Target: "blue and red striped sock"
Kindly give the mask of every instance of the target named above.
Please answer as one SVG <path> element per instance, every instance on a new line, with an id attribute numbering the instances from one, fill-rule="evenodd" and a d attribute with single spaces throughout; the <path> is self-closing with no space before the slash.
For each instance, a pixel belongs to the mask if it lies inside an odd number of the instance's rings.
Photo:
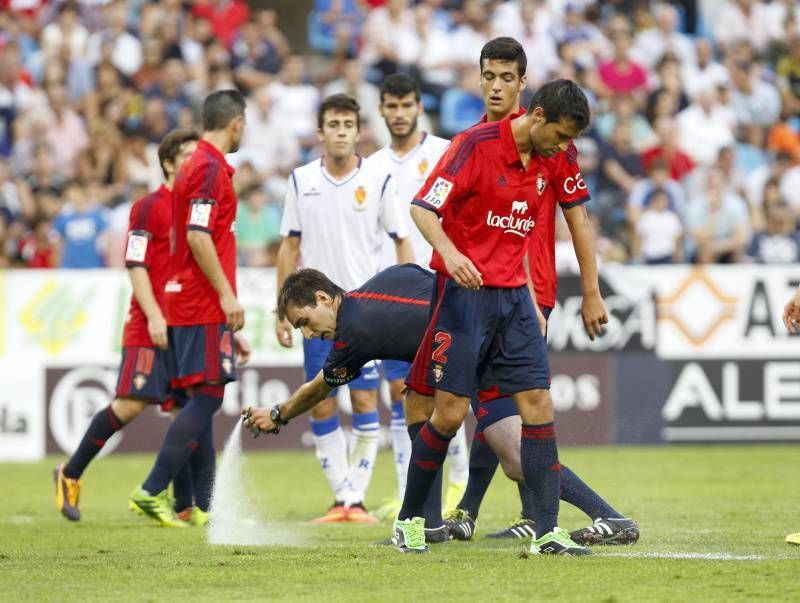
<path id="1" fill-rule="evenodd" d="M 189 463 L 191 467 L 192 483 L 195 503 L 197 507 L 206 512 L 209 510 L 214 485 L 216 462 L 216 454 L 213 441 L 212 423 L 210 421 L 208 425 L 198 438 L 196 449 L 189 458 Z"/>
<path id="2" fill-rule="evenodd" d="M 558 518 L 560 490 L 560 467 L 553 421 L 545 424 L 537 425 L 523 424 L 521 435 L 521 465 L 526 484 L 533 494 L 535 529 L 537 538 L 551 531 L 557 526 Z"/>
<path id="3" fill-rule="evenodd" d="M 205 429 L 209 428 L 214 414 L 223 403 L 224 385 L 203 385 L 195 388 L 188 402 L 171 423 L 152 469 L 142 486 L 149 494 L 155 495 L 164 490 L 197 448 L 199 440 Z M 199 497 L 196 491 L 195 498 Z"/>
<path id="4" fill-rule="evenodd" d="M 102 448 L 110 437 L 124 426 L 122 422 L 114 413 L 110 405 L 95 414 L 77 449 L 70 458 L 64 468 L 64 476 L 71 479 L 77 479 L 81 477 L 85 469 Z"/>
<path id="5" fill-rule="evenodd" d="M 561 499 L 575 506 L 588 515 L 590 519 L 605 518 L 622 518 L 621 514 L 612 507 L 568 467 L 561 465 Z"/>
<path id="6" fill-rule="evenodd" d="M 444 525 L 442 514 L 442 494 L 443 470 L 440 466 L 432 483 L 424 504 L 424 508 L 422 516 L 425 518 L 425 527 L 428 529 L 436 529 Z M 413 442 L 426 422 L 418 422 L 408 426 L 407 430 L 413 446 Z"/>
<path id="7" fill-rule="evenodd" d="M 441 468 L 446 458 L 449 443 L 452 438 L 441 434 L 428 421 L 422 426 L 412 444 L 412 452 L 409 466 L 405 497 L 398 518 L 405 519 L 416 517 L 426 517 L 426 499 L 433 494 L 432 489 L 439 473 L 439 491 L 435 493 L 439 500 L 439 517 L 441 517 Z M 429 507 L 428 514 L 433 511 Z M 411 436 L 411 427 L 409 431 Z"/>

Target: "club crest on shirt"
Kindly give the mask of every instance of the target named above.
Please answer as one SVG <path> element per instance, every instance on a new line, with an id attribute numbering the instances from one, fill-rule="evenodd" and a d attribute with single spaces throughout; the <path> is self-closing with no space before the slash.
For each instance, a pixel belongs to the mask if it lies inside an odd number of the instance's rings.
<path id="1" fill-rule="evenodd" d="M 139 373 L 134 376 L 133 381 L 134 386 L 138 390 L 142 390 L 146 384 L 147 380 L 146 375 Z"/>
<path id="2" fill-rule="evenodd" d="M 537 179 L 536 184 L 538 194 L 540 195 L 544 192 L 546 185 L 546 181 L 544 176 L 540 171 L 537 175 Z"/>
<path id="3" fill-rule="evenodd" d="M 439 364 L 434 364 L 432 369 L 433 375 L 435 382 L 440 382 L 443 376 L 443 366 Z"/>
<path id="4" fill-rule="evenodd" d="M 366 197 L 366 190 L 363 186 L 359 185 L 355 190 L 354 195 L 356 203 L 355 208 L 358 211 L 362 211 L 366 208 L 364 204 Z"/>
<path id="5" fill-rule="evenodd" d="M 418 169 L 421 176 L 423 176 L 427 173 L 429 165 L 427 159 L 423 158 L 418 165 Z"/>

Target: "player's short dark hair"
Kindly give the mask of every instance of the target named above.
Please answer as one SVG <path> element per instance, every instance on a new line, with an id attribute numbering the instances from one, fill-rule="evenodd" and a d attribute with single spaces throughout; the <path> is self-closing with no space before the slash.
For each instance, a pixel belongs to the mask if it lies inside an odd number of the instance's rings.
<path id="1" fill-rule="evenodd" d="M 413 92 L 416 101 L 419 102 L 421 97 L 421 92 L 419 83 L 411 77 L 405 74 L 396 73 L 388 76 L 384 79 L 380 87 L 380 102 L 384 103 L 384 96 L 388 94 L 398 98 L 403 97 Z"/>
<path id="2" fill-rule="evenodd" d="M 351 112 L 356 114 L 356 126 L 360 131 L 360 106 L 356 99 L 346 94 L 340 93 L 331 95 L 325 98 L 320 105 L 318 111 L 318 128 L 322 131 L 324 120 L 324 116 L 327 111 L 332 110 L 340 112 Z"/>
<path id="3" fill-rule="evenodd" d="M 170 161 L 174 162 L 182 146 L 186 143 L 192 141 L 198 141 L 200 137 L 199 133 L 193 129 L 174 129 L 167 134 L 162 140 L 158 148 L 158 153 L 159 163 L 165 178 L 169 178 L 165 166 L 165 161 Z"/>
<path id="4" fill-rule="evenodd" d="M 345 291 L 334 283 L 323 273 L 315 269 L 305 268 L 296 271 L 288 276 L 284 282 L 278 295 L 277 313 L 279 320 L 284 320 L 287 315 L 287 310 L 290 305 L 300 308 L 308 306 L 313 307 L 317 306 L 316 291 L 322 291 L 333 298 L 344 295 Z"/>
<path id="5" fill-rule="evenodd" d="M 233 119 L 244 115 L 245 109 L 245 100 L 243 95 L 238 90 L 228 89 L 215 92 L 207 96 L 203 103 L 202 112 L 202 125 L 204 131 L 216 131 L 221 130 L 227 127 Z"/>
<path id="6" fill-rule="evenodd" d="M 563 79 L 556 79 L 545 84 L 538 89 L 531 100 L 528 111 L 529 114 L 537 107 L 541 107 L 548 123 L 557 122 L 564 118 L 574 122 L 579 130 L 583 130 L 589 125 L 590 117 L 590 112 L 587 98 L 581 88 L 573 80 Z"/>
<path id="7" fill-rule="evenodd" d="M 482 72 L 484 60 L 495 60 L 509 62 L 516 62 L 519 77 L 521 78 L 527 72 L 527 56 L 521 44 L 513 38 L 509 37 L 498 37 L 491 40 L 484 45 L 481 51 L 479 61 L 479 66 Z"/>

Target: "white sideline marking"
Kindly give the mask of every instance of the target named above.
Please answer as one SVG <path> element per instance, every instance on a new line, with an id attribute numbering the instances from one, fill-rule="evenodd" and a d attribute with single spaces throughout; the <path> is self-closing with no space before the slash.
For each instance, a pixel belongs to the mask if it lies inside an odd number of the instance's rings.
<path id="1" fill-rule="evenodd" d="M 602 553 L 597 556 L 606 557 L 648 558 L 659 559 L 686 559 L 709 560 L 734 561 L 758 561 L 788 559 L 800 560 L 800 557 L 788 555 L 738 555 L 730 553 L 708 553 L 686 552 L 663 553 L 657 552 L 634 552 L 630 553 Z"/>

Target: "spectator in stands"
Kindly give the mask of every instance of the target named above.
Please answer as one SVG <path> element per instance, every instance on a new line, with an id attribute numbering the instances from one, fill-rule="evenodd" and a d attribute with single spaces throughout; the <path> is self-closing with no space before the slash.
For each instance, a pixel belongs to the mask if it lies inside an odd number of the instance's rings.
<path id="1" fill-rule="evenodd" d="M 753 64 L 736 62 L 731 67 L 731 107 L 738 125 L 746 125 L 767 126 L 779 120 L 781 112 L 781 105 L 780 94 L 774 85 L 760 79 L 759 74 L 760 69 Z"/>
<path id="2" fill-rule="evenodd" d="M 735 263 L 741 261 L 746 246 L 749 223 L 747 208 L 744 201 L 726 190 L 724 175 L 719 169 L 713 168 L 708 171 L 705 193 L 689 202 L 686 212 L 686 229 L 689 234 L 687 249 L 690 258 L 697 263 Z"/>
<path id="3" fill-rule="evenodd" d="M 677 120 L 681 138 L 681 147 L 692 159 L 698 165 L 709 165 L 715 161 L 719 151 L 723 147 L 733 144 L 734 140 L 733 129 L 734 119 L 730 112 L 720 105 L 718 101 L 718 91 L 710 87 L 698 92 L 696 99 L 685 109 L 678 114 Z"/>
<path id="4" fill-rule="evenodd" d="M 564 7 L 564 19 L 554 24 L 552 31 L 558 45 L 569 44 L 572 48 L 577 64 L 586 69 L 592 69 L 596 62 L 596 57 L 604 53 L 607 47 L 607 41 L 598 27 L 586 20 L 583 7 L 578 2 L 570 1 Z"/>
<path id="5" fill-rule="evenodd" d="M 361 115 L 362 123 L 366 123 L 381 145 L 389 143 L 390 136 L 379 111 L 380 97 L 378 88 L 373 84 L 365 79 L 364 69 L 362 63 L 356 59 L 348 59 L 342 64 L 341 76 L 324 87 L 322 91 L 322 97 L 325 98 L 333 94 L 342 93 L 347 94 L 355 98 L 361 107 Z"/>
<path id="6" fill-rule="evenodd" d="M 784 115 L 788 117 L 794 116 L 795 117 L 800 116 L 800 35 L 795 35 L 789 42 L 789 53 L 780 58 L 777 64 L 776 69 L 777 81 L 781 95 L 784 112 Z"/>
<path id="7" fill-rule="evenodd" d="M 484 105 L 479 86 L 479 78 L 475 77 L 475 67 L 471 69 L 464 69 L 458 86 L 447 90 L 441 99 L 440 116 L 440 128 L 444 137 L 449 138 L 477 123 L 484 113 Z"/>
<path id="8" fill-rule="evenodd" d="M 663 188 L 656 188 L 650 194 L 644 209 L 633 228 L 632 256 L 635 260 L 648 264 L 667 264 L 681 262 L 683 257 L 682 244 L 683 226 L 677 213 L 670 208 L 670 201 L 669 194 Z"/>
<path id="9" fill-rule="evenodd" d="M 266 192 L 259 188 L 252 188 L 241 193 L 236 223 L 237 235 L 237 249 L 241 264 L 248 266 L 268 266 L 268 248 L 270 244 L 280 240 L 280 225 L 282 213 L 280 207 L 269 203 Z"/>
<path id="10" fill-rule="evenodd" d="M 684 90 L 684 86 L 681 77 L 680 63 L 676 55 L 671 51 L 667 51 L 659 62 L 656 68 L 656 79 L 658 83 L 647 99 L 646 113 L 651 123 L 655 123 L 658 118 L 665 115 L 675 115 L 686 108 L 689 104 L 689 100 Z M 665 104 L 661 112 L 656 105 L 660 102 Z"/>
<path id="11" fill-rule="evenodd" d="M 246 112 L 247 126 L 238 152 L 229 158 L 235 167 L 249 161 L 265 179 L 277 178 L 285 182 L 291 172 L 300 162 L 300 150 L 298 140 L 279 114 L 274 109 L 274 104 L 269 87 L 262 87 L 253 93 L 247 103 Z"/>
<path id="12" fill-rule="evenodd" d="M 670 177 L 669 164 L 663 159 L 657 159 L 652 162 L 646 178 L 640 179 L 636 184 L 627 199 L 627 211 L 630 224 L 635 226 L 641 214 L 646 208 L 648 202 L 654 191 L 663 190 L 668 196 L 669 208 L 683 217 L 686 207 L 686 202 L 684 188 L 675 180 Z"/>
<path id="13" fill-rule="evenodd" d="M 124 179 L 128 182 L 147 185 L 148 190 L 156 190 L 161 184 L 163 176 L 158 158 L 157 145 L 149 141 L 147 132 L 144 127 L 131 127 L 127 132 L 127 144 L 122 155 L 119 159 L 124 175 Z"/>
<path id="14" fill-rule="evenodd" d="M 693 99 L 704 87 L 719 87 L 729 84 L 730 78 L 727 69 L 721 64 L 715 60 L 713 47 L 710 41 L 704 38 L 700 38 L 695 41 L 696 63 L 686 62 L 681 65 L 683 86 L 689 97 Z"/>
<path id="15" fill-rule="evenodd" d="M 434 9 L 427 3 L 422 3 L 415 8 L 414 13 L 416 30 L 420 45 L 418 62 L 417 63 L 422 91 L 429 94 L 433 94 L 438 101 L 449 86 L 455 85 L 457 78 L 456 62 L 452 52 L 451 33 L 437 21 Z"/>
<path id="16" fill-rule="evenodd" d="M 763 264 L 792 264 L 800 261 L 800 238 L 797 231 L 795 218 L 790 208 L 785 204 L 770 205 L 766 212 L 766 228 L 754 234 L 747 252 L 748 258 L 752 261 Z"/>
<path id="17" fill-rule="evenodd" d="M 127 31 L 128 0 L 114 0 L 102 8 L 104 27 L 90 36 L 87 42 L 87 57 L 92 64 L 96 64 L 107 58 L 126 76 L 130 77 L 139 69 L 142 63 L 142 50 L 141 43 L 138 38 Z"/>
<path id="18" fill-rule="evenodd" d="M 282 60 L 277 51 L 261 35 L 261 31 L 257 23 L 251 21 L 242 27 L 241 34 L 232 49 L 232 65 L 236 81 L 240 88 L 246 93 L 252 90 L 270 84 L 272 76 L 280 71 Z"/>
<path id="19" fill-rule="evenodd" d="M 54 150 L 57 169 L 67 177 L 73 176 L 78 156 L 87 146 L 89 141 L 84 122 L 72 107 L 67 96 L 67 90 L 63 83 L 52 83 L 47 91 L 48 104 L 52 112 L 52 120 L 48 126 L 48 138 L 50 142 L 50 147 Z"/>
<path id="20" fill-rule="evenodd" d="M 551 78 L 551 73 L 558 69 L 558 57 L 556 43 L 549 30 L 552 23 L 551 18 L 536 0 L 520 0 L 519 5 L 519 14 L 513 14 L 513 18 L 500 21 L 492 20 L 494 36 L 509 36 L 519 41 L 530 59 L 536 58 L 528 62 L 527 74 L 528 87 L 536 89 Z M 516 4 L 509 2 L 508 6 Z"/>
<path id="21" fill-rule="evenodd" d="M 680 134 L 676 122 L 672 117 L 663 116 L 658 118 L 654 125 L 655 133 L 658 140 L 657 144 L 647 149 L 642 155 L 642 165 L 644 170 L 649 172 L 654 162 L 659 159 L 665 161 L 668 167 L 670 176 L 673 180 L 680 182 L 695 168 L 694 163 L 689 155 L 680 149 Z"/>
<path id="22" fill-rule="evenodd" d="M 600 164 L 593 194 L 595 206 L 599 213 L 601 228 L 607 233 L 614 235 L 621 235 L 626 227 L 627 217 L 625 201 L 632 192 L 643 174 L 639 155 L 632 146 L 632 128 L 629 121 L 620 121 L 616 126 L 609 141 L 601 141 L 599 149 Z"/>
<path id="23" fill-rule="evenodd" d="M 607 110 L 599 114 L 594 121 L 594 127 L 600 138 L 607 140 L 611 138 L 616 127 L 621 122 L 627 122 L 631 129 L 630 145 L 639 152 L 655 143 L 656 137 L 650 125 L 645 117 L 637 111 L 637 105 L 635 100 L 632 96 L 625 94 L 619 94 L 608 99 Z"/>
<path id="24" fill-rule="evenodd" d="M 724 52 L 729 50 L 733 43 L 739 40 L 748 40 L 757 51 L 763 51 L 772 40 L 780 37 L 782 32 L 770 17 L 768 8 L 765 3 L 755 0 L 724 0 L 718 3 L 717 13 L 713 20 L 709 21 L 713 30 L 715 39 Z"/>
<path id="25" fill-rule="evenodd" d="M 409 5 L 409 0 L 387 0 L 384 6 L 373 9 L 368 15 L 364 24 L 363 41 L 360 57 L 365 64 L 380 73 L 377 79 L 381 80 L 385 76 L 413 65 L 419 57 L 419 39 L 417 33 L 414 15 Z"/>
<path id="26" fill-rule="evenodd" d="M 648 74 L 646 68 L 631 59 L 631 35 L 627 32 L 619 31 L 612 34 L 613 56 L 608 60 L 600 62 L 598 69 L 601 81 L 605 88 L 605 95 L 614 94 L 630 94 L 643 95 L 648 83 Z"/>
<path id="27" fill-rule="evenodd" d="M 215 37 L 221 40 L 226 47 L 230 48 L 235 40 L 241 26 L 249 20 L 250 11 L 246 3 L 242 0 L 209 0 L 192 4 L 192 15 L 208 20 Z"/>
<path id="28" fill-rule="evenodd" d="M 357 42 L 360 32 L 362 17 L 360 4 L 355 0 L 315 0 L 308 19 L 308 41 L 310 47 L 326 55 L 341 57 L 347 56 L 354 57 L 357 52 Z"/>
<path id="29" fill-rule="evenodd" d="M 98 189 L 97 183 L 86 184 L 73 180 L 67 183 L 64 191 L 66 203 L 53 222 L 54 232 L 57 236 L 58 245 L 59 265 L 63 268 L 99 268 L 105 265 L 106 242 L 103 236 L 108 226 L 107 213 L 95 200 Z"/>
<path id="30" fill-rule="evenodd" d="M 686 35 L 677 31 L 679 16 L 676 8 L 665 2 L 657 2 L 653 10 L 654 20 L 654 27 L 647 28 L 637 34 L 632 54 L 635 58 L 649 68 L 654 69 L 667 52 L 672 52 L 678 59 L 681 65 L 694 65 L 697 61 L 694 45 Z"/>
<path id="31" fill-rule="evenodd" d="M 71 57 L 82 57 L 85 52 L 89 34 L 86 28 L 80 21 L 80 9 L 78 3 L 71 0 L 62 3 L 58 8 L 58 16 L 56 21 L 50 23 L 43 28 L 41 37 L 42 51 L 47 59 L 62 57 L 65 48 Z"/>
<path id="32" fill-rule="evenodd" d="M 56 252 L 52 230 L 53 226 L 52 221 L 43 214 L 38 214 L 31 220 L 30 230 L 21 237 L 18 247 L 18 255 L 24 266 L 28 268 L 56 268 Z"/>
<path id="33" fill-rule="evenodd" d="M 316 145 L 317 118 L 316 113 L 320 98 L 320 91 L 311 84 L 306 83 L 306 67 L 304 59 L 298 55 L 291 55 L 285 61 L 280 76 L 280 80 L 270 84 L 270 91 L 273 101 L 273 109 L 297 139 L 303 149 L 308 149 Z"/>

